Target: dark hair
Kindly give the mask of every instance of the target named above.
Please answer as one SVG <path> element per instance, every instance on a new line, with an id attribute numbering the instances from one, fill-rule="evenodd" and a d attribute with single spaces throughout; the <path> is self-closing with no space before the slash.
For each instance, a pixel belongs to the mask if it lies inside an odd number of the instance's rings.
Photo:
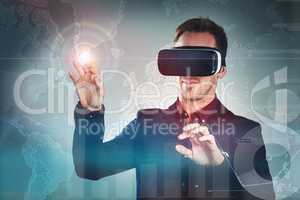
<path id="1" fill-rule="evenodd" d="M 207 32 L 213 35 L 215 39 L 217 48 L 220 52 L 224 60 L 224 66 L 225 64 L 225 59 L 227 52 L 227 46 L 228 46 L 226 33 L 225 33 L 224 29 L 213 21 L 208 18 L 199 17 L 197 18 L 192 18 L 187 20 L 178 26 L 176 30 L 176 35 L 174 39 L 174 42 L 178 41 L 178 40 L 183 33 L 188 32 L 201 32 L 199 33 Z"/>

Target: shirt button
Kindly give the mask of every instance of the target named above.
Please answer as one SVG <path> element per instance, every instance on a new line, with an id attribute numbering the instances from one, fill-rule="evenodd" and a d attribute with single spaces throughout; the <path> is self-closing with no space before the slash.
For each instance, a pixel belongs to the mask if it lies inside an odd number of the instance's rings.
<path id="1" fill-rule="evenodd" d="M 188 118 L 188 115 L 185 111 L 184 113 L 184 117 L 187 118 Z"/>

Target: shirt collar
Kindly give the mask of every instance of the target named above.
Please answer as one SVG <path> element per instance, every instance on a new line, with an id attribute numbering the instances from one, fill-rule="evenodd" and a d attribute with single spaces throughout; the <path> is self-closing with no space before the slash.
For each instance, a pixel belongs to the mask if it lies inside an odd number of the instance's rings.
<path id="1" fill-rule="evenodd" d="M 216 96 L 211 102 L 200 110 L 196 112 L 192 113 L 190 117 L 192 120 L 196 118 L 198 120 L 205 121 L 212 117 L 213 116 L 217 115 L 224 114 L 227 110 L 222 104 Z M 177 99 L 169 108 L 169 109 L 176 110 L 176 112 L 180 117 L 187 118 L 189 117 L 187 113 L 184 110 L 178 97 Z"/>

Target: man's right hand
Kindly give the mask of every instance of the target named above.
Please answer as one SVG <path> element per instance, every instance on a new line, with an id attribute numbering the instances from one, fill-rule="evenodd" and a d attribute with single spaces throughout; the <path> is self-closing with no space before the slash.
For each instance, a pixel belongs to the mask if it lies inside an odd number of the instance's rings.
<path id="1" fill-rule="evenodd" d="M 101 78 L 100 78 L 98 69 L 97 69 L 95 61 L 91 61 L 83 66 L 79 62 L 75 60 L 69 72 L 69 75 L 75 86 L 80 102 L 82 106 L 90 111 L 92 111 L 101 110 L 101 106 L 103 102 L 104 93 L 103 92 L 103 86 Z"/>

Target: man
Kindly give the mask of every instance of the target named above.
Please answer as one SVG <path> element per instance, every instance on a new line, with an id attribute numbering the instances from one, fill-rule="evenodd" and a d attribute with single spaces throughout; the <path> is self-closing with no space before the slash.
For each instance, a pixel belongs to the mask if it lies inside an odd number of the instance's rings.
<path id="1" fill-rule="evenodd" d="M 235 115 L 223 106 L 215 94 L 218 81 L 226 75 L 227 71 L 226 66 L 222 66 L 219 72 L 211 76 L 199 77 L 190 77 L 186 76 L 178 77 L 179 92 L 177 101 L 167 109 L 147 109 L 139 111 L 136 118 L 125 127 L 120 135 L 111 141 L 103 143 L 104 125 L 103 86 L 92 63 L 83 68 L 76 62 L 74 66 L 76 70 L 70 71 L 70 76 L 76 87 L 80 100 L 75 110 L 75 129 L 73 145 L 73 155 L 76 172 L 80 177 L 95 180 L 130 169 L 136 168 L 137 194 L 137 199 L 218 199 L 275 199 L 271 177 L 266 159 L 266 154 L 260 126 L 257 122 Z M 177 28 L 174 46 L 197 46 L 217 48 L 225 59 L 227 48 L 227 38 L 223 28 L 207 18 L 200 17 L 187 20 Z"/>

